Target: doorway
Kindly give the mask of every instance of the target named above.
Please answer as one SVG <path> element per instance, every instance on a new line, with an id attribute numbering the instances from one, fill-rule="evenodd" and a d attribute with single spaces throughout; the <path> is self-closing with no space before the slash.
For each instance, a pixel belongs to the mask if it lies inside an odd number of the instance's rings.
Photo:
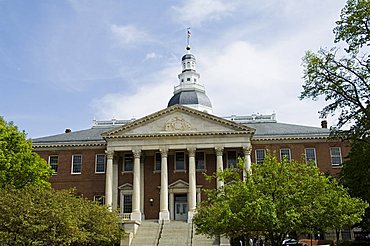
<path id="1" fill-rule="evenodd" d="M 175 194 L 174 196 L 174 200 L 175 210 L 174 208 L 175 214 L 175 220 L 183 221 L 187 221 L 188 211 L 187 194 Z"/>

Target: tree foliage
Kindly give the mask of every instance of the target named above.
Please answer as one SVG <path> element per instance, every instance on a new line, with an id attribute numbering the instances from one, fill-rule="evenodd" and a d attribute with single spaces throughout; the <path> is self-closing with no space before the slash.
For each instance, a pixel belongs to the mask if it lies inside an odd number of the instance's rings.
<path id="1" fill-rule="evenodd" d="M 48 180 L 52 172 L 50 166 L 37 154 L 32 151 L 32 144 L 30 140 L 26 140 L 26 134 L 23 132 L 19 132 L 18 129 L 12 122 L 8 123 L 0 116 L 0 189 L 9 186 L 20 188 L 31 184 L 45 187 L 50 186 Z"/>
<path id="2" fill-rule="evenodd" d="M 8 188 L 0 190 L 0 245 L 111 245 L 119 241 L 123 232 L 120 228 L 120 220 L 117 214 L 110 212 L 106 206 L 101 206 L 86 199 L 78 197 L 71 191 L 54 191 L 53 189 L 28 186 L 20 189 Z"/>
<path id="3" fill-rule="evenodd" d="M 318 229 L 325 230 L 329 228 L 340 229 L 346 226 L 351 225 L 360 221 L 365 209 L 368 205 L 360 199 L 350 197 L 347 192 L 334 178 L 321 174 L 316 167 L 294 161 L 290 162 L 286 161 L 279 162 L 275 157 L 267 156 L 264 163 L 260 165 L 252 164 L 252 174 L 247 176 L 245 180 L 241 180 L 238 170 L 227 170 L 217 175 L 226 182 L 221 189 L 208 191 L 208 199 L 201 203 L 194 218 L 197 232 L 210 236 L 220 235 L 232 238 L 243 236 L 249 237 L 258 235 L 262 235 L 274 245 L 281 245 L 282 241 L 287 234 L 292 232 L 299 233 L 309 233 L 314 232 Z"/>
<path id="4" fill-rule="evenodd" d="M 334 30 L 335 38 L 335 42 L 345 41 L 346 45 L 344 56 L 338 57 L 340 52 L 340 48 L 321 49 L 316 53 L 308 51 L 303 59 L 304 75 L 304 81 L 303 90 L 300 96 L 301 99 L 308 98 L 315 100 L 320 97 L 324 97 L 328 104 L 320 112 L 320 116 L 324 118 L 329 115 L 333 115 L 339 111 L 337 130 L 341 130 L 345 125 L 351 125 L 350 129 L 336 133 L 345 134 L 345 137 L 350 137 L 356 139 L 360 139 L 369 136 L 370 122 L 370 108 L 369 103 L 370 93 L 370 56 L 366 54 L 370 43 L 370 0 L 348 0 L 345 6 L 342 10 L 340 18 Z"/>

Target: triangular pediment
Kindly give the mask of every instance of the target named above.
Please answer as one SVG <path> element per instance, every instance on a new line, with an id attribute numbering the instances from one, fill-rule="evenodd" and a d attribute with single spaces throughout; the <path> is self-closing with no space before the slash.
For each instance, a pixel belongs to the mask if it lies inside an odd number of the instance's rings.
<path id="1" fill-rule="evenodd" d="M 169 188 L 171 189 L 175 189 L 188 188 L 189 186 L 190 185 L 186 182 L 180 179 L 178 180 L 177 180 L 174 182 L 168 185 Z"/>
<path id="2" fill-rule="evenodd" d="M 119 190 L 133 190 L 133 185 L 128 183 L 126 183 L 118 187 Z"/>
<path id="3" fill-rule="evenodd" d="M 206 113 L 180 105 L 175 105 L 142 118 L 120 127 L 114 129 L 103 134 L 103 137 L 107 138 L 111 138 L 123 136 L 138 136 L 142 135 L 149 136 L 181 134 L 198 134 L 205 133 L 209 134 L 232 133 L 238 132 L 239 133 L 246 133 L 253 134 L 255 130 L 252 128 Z"/>

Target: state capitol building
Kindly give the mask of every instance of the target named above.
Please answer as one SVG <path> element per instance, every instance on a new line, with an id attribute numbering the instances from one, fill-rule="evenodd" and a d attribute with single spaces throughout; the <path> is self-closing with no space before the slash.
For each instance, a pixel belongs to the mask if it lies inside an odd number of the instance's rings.
<path id="1" fill-rule="evenodd" d="M 50 163 L 55 172 L 51 178 L 52 186 L 56 189 L 76 188 L 77 193 L 92 200 L 98 200 L 114 209 L 119 209 L 125 221 L 140 225 L 140 221 L 152 219 L 163 221 L 181 220 L 191 222 L 197 204 L 206 198 L 202 188 L 215 189 L 223 184 L 220 180 L 206 181 L 204 173 L 211 175 L 217 171 L 236 165 L 238 157 L 242 157 L 247 171 L 252 163 L 262 163 L 268 150 L 279 158 L 313 161 L 322 172 L 337 175 L 341 169 L 342 157 L 348 155 L 349 147 L 345 143 L 329 139 L 329 130 L 324 120 L 321 127 L 311 127 L 276 122 L 276 115 L 260 115 L 220 117 L 213 114 L 211 101 L 206 94 L 205 88 L 200 82 L 200 76 L 196 69 L 196 60 L 188 45 L 186 54 L 181 59 L 182 72 L 178 75 L 179 83 L 174 89 L 173 96 L 169 95 L 168 105 L 161 110 L 139 119 L 127 120 L 94 121 L 93 126 L 89 129 L 72 132 L 68 129 L 62 134 L 33 139 L 33 150 Z"/>

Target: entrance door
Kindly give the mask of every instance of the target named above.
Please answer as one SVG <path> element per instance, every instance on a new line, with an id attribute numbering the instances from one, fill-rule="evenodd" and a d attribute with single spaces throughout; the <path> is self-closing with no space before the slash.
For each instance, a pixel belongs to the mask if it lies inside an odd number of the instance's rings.
<path id="1" fill-rule="evenodd" d="M 188 208 L 187 199 L 187 194 L 175 194 L 175 220 L 181 220 L 186 221 L 187 219 Z"/>

